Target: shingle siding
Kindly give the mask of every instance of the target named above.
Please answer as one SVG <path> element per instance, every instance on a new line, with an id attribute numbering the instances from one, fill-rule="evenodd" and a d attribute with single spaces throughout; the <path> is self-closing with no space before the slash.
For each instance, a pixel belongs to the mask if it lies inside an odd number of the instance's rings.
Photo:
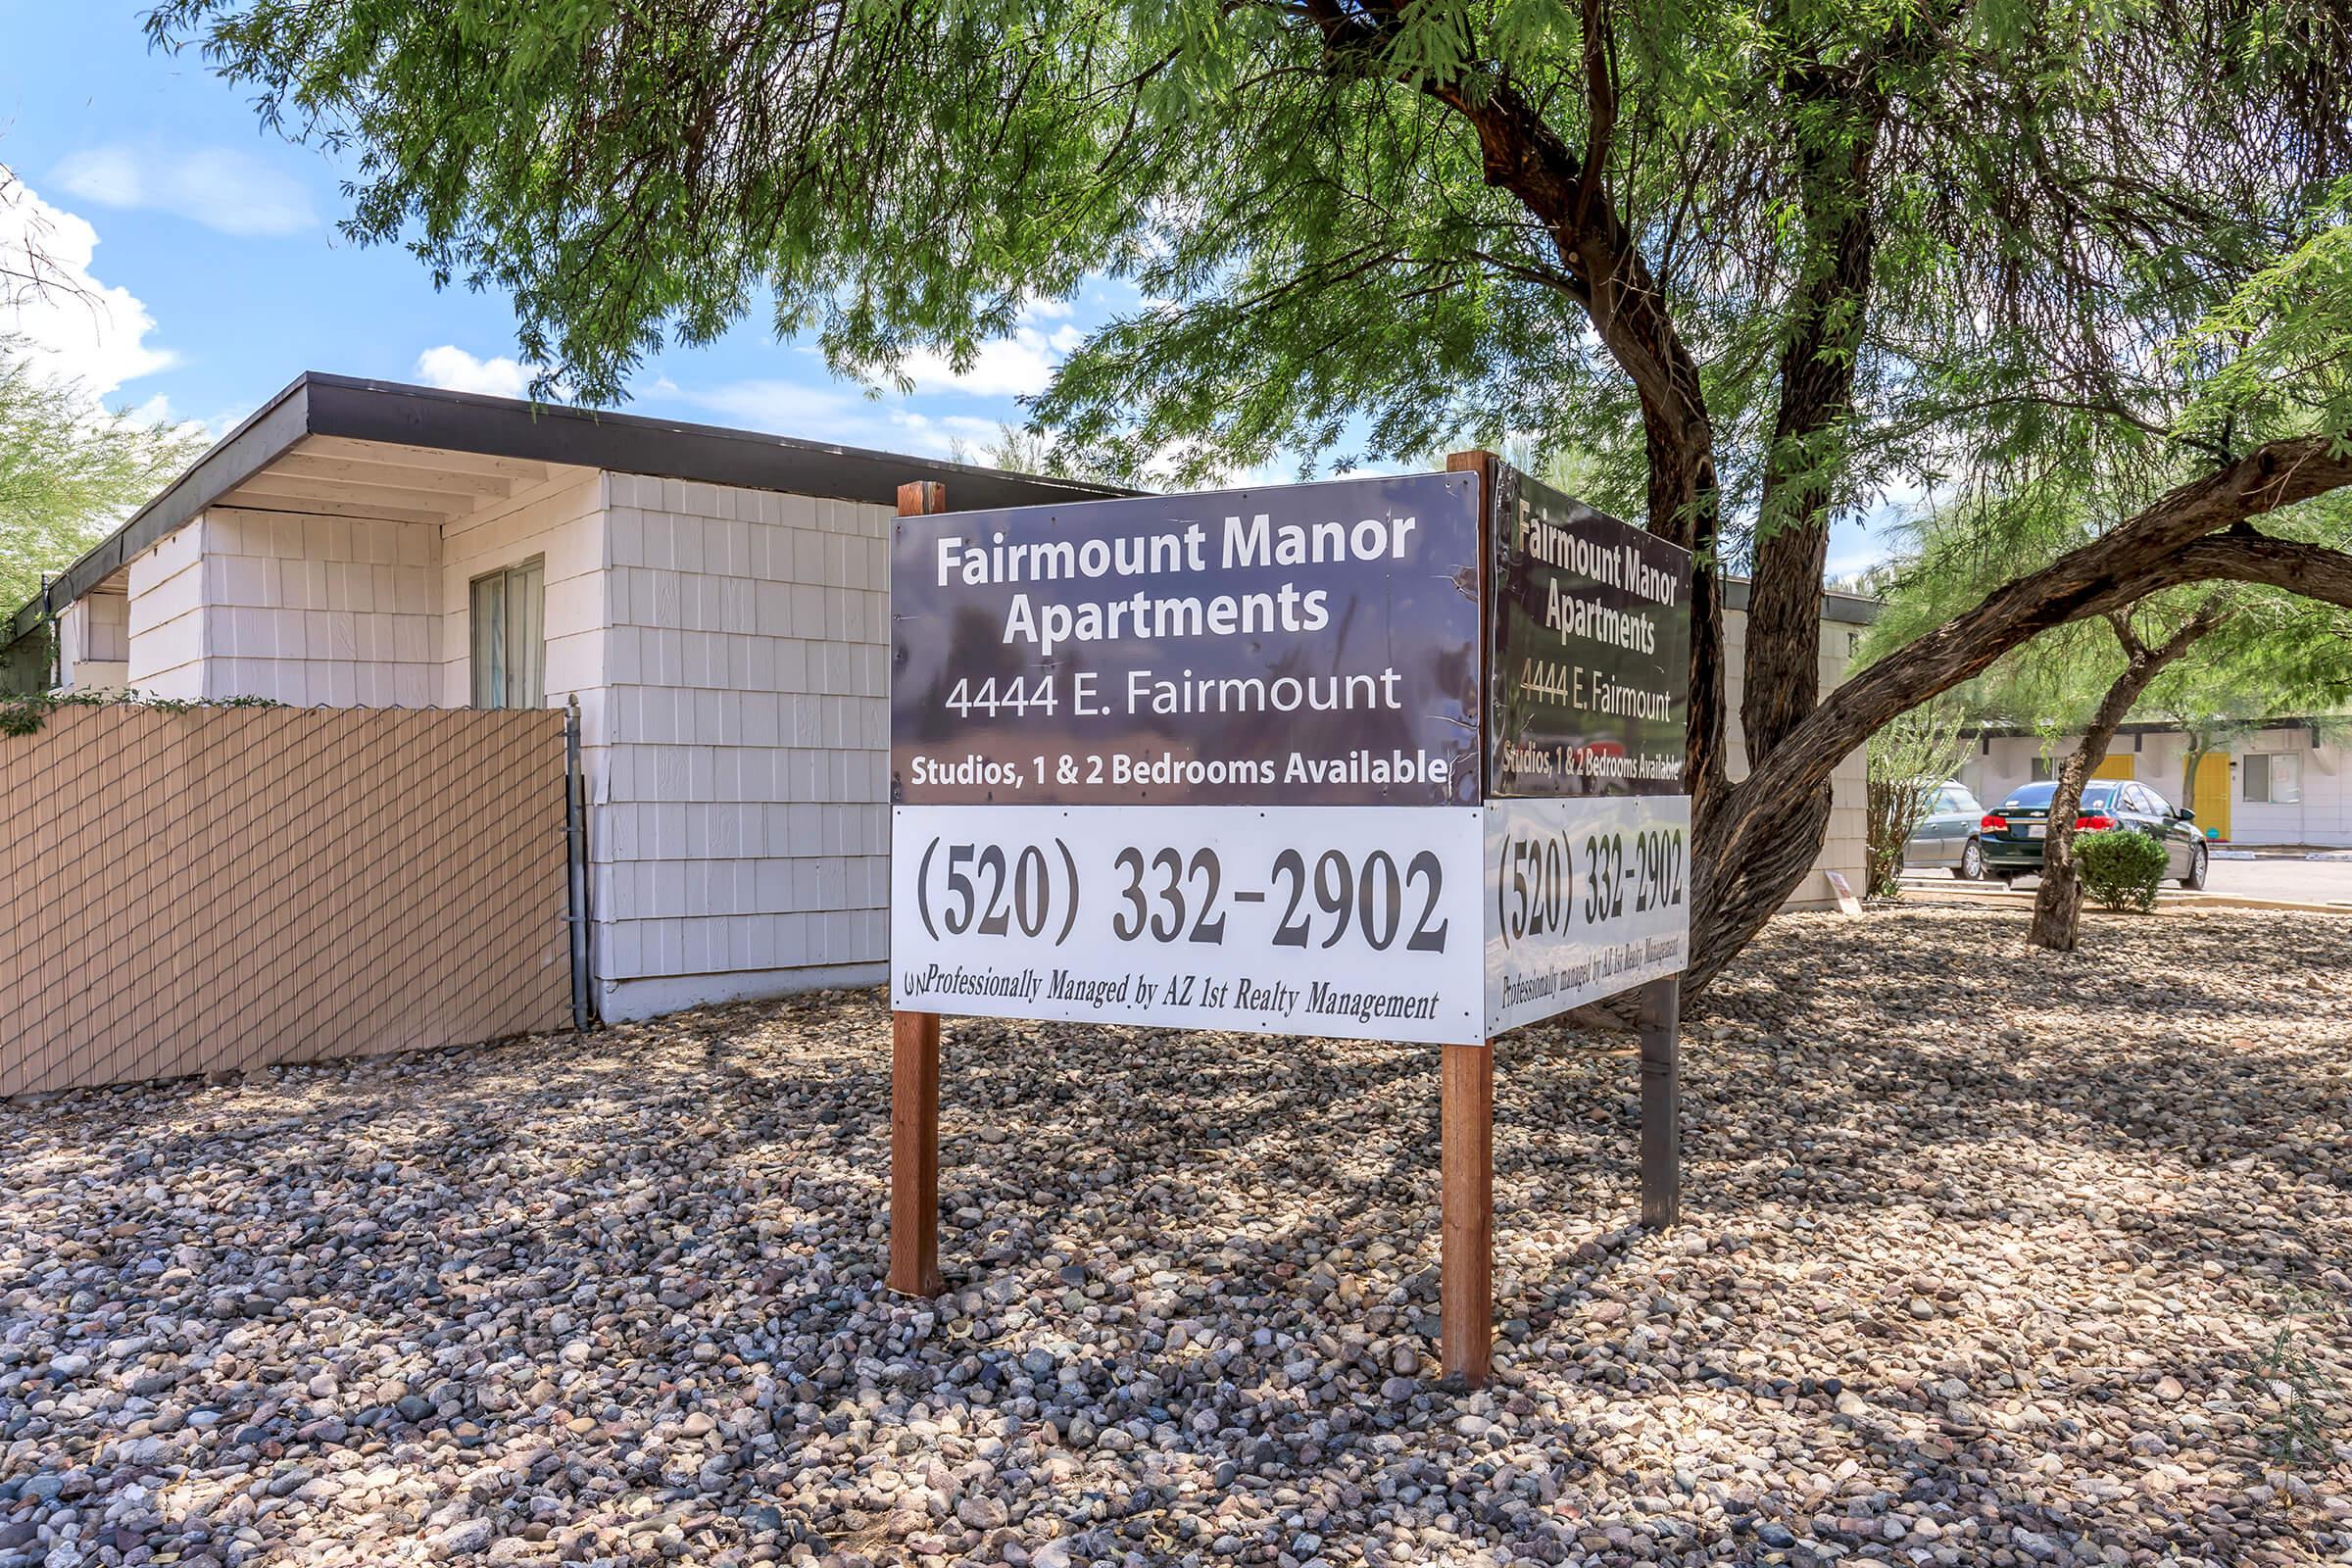
<path id="1" fill-rule="evenodd" d="M 611 568 L 605 579 L 610 745 L 599 818 L 598 915 L 605 948 L 599 974 L 612 981 L 882 964 L 887 958 L 887 508 L 646 476 L 609 475 Z"/>
<path id="2" fill-rule="evenodd" d="M 1867 889 L 1866 760 L 1860 748 L 1839 762 L 1833 776 L 1833 804 L 1824 848 L 1788 903 L 1792 908 L 1833 906 L 1836 899 L 1824 873 L 1834 869 L 1842 873 L 1857 894 Z M 1740 714 L 1743 688 L 1745 614 L 1737 609 L 1725 611 L 1725 689 L 1729 719 L 1729 774 L 1736 780 L 1745 776 L 1748 767 Z M 1850 662 L 1850 641 L 1857 628 L 1836 620 L 1822 624 L 1819 662 L 1820 691 L 1825 694 L 1842 682 Z"/>

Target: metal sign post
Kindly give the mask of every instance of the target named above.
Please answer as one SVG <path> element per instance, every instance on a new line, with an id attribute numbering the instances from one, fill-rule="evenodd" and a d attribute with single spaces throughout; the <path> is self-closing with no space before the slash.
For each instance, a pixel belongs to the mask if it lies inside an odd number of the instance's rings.
<path id="1" fill-rule="evenodd" d="M 1679 1223 L 1681 1193 L 1679 1045 L 1681 982 L 1677 975 L 1647 983 L 1642 994 L 1640 1033 L 1641 1103 L 1641 1221 L 1646 1228 L 1663 1229 Z"/>
<path id="2" fill-rule="evenodd" d="M 1448 1376 L 1475 1387 L 1488 1377 L 1493 1330 L 1493 1039 L 1624 990 L 1650 985 L 1644 1056 L 1644 1219 L 1672 1218 L 1673 978 L 1687 951 L 1689 800 L 1676 794 L 1687 715 L 1689 556 L 1474 454 L 1434 474 L 949 514 L 939 485 L 905 486 L 892 547 L 892 998 L 894 1013 L 891 1288 L 937 1292 L 939 1013 L 1421 1043 L 1441 1048 L 1441 1358 Z"/>

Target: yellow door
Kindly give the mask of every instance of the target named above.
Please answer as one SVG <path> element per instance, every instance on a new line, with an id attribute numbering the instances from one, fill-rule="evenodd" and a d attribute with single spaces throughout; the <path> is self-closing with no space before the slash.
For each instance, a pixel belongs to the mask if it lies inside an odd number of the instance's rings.
<path id="1" fill-rule="evenodd" d="M 2094 770 L 2093 777 L 2098 779 L 2117 780 L 2135 780 L 2135 755 L 2128 753 L 2120 755 L 2109 755 L 2103 759 Z"/>
<path id="2" fill-rule="evenodd" d="M 2200 757 L 2197 766 L 2193 802 L 2188 803 L 2196 814 L 2195 826 L 2208 836 L 2227 840 L 2230 835 L 2231 801 L 2230 758 L 2227 753 L 2215 752 Z"/>

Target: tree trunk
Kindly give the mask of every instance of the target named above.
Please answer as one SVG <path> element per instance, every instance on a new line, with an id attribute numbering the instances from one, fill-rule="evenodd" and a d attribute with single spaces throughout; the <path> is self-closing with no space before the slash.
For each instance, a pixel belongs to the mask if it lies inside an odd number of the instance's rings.
<path id="1" fill-rule="evenodd" d="M 2181 657 L 2227 613 L 2219 599 L 2209 599 L 2180 630 L 2156 649 L 2145 647 L 2121 613 L 2113 621 L 2128 658 L 2127 668 L 2105 694 L 2080 743 L 2061 769 L 2049 808 L 2043 862 L 2028 943 L 2056 952 L 2074 952 L 2079 944 L 2082 891 L 2074 850 L 2077 817 L 2084 787 L 2106 754 L 2118 727 L 2155 675 Z"/>
<path id="2" fill-rule="evenodd" d="M 2056 952 L 2073 952 L 2079 943 L 2082 890 L 2074 856 L 2075 823 L 2085 784 L 2107 754 L 2114 732 L 2154 671 L 2144 671 L 2137 658 L 2109 690 L 2077 748 L 2062 764 L 2049 808 L 2043 862 L 2028 943 Z"/>
<path id="3" fill-rule="evenodd" d="M 1800 188 L 1808 261 L 1789 301 L 1791 315 L 1778 365 L 1778 407 L 1766 461 L 1747 612 L 1741 716 L 1745 751 L 1751 767 L 1771 753 L 1819 702 L 1821 615 L 1838 452 L 1852 415 L 1852 395 L 1869 301 L 1877 233 L 1869 201 L 1871 168 L 1886 106 L 1876 91 L 1832 85 L 1843 78 L 1816 71 L 1796 74 L 1791 95 L 1822 110 L 1820 118 L 1798 115 Z"/>

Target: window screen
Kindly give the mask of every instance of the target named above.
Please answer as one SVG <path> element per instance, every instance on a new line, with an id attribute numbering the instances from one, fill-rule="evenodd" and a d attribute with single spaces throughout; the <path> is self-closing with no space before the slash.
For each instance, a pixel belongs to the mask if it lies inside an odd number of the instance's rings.
<path id="1" fill-rule="evenodd" d="M 536 559 L 474 579 L 471 585 L 469 627 L 472 706 L 479 708 L 533 708 L 545 705 L 543 604 L 544 561 Z"/>
<path id="2" fill-rule="evenodd" d="M 2295 804 L 2300 802 L 2301 756 L 2293 753 L 2249 754 L 2241 761 L 2242 795 L 2247 802 L 2275 804 Z"/>

